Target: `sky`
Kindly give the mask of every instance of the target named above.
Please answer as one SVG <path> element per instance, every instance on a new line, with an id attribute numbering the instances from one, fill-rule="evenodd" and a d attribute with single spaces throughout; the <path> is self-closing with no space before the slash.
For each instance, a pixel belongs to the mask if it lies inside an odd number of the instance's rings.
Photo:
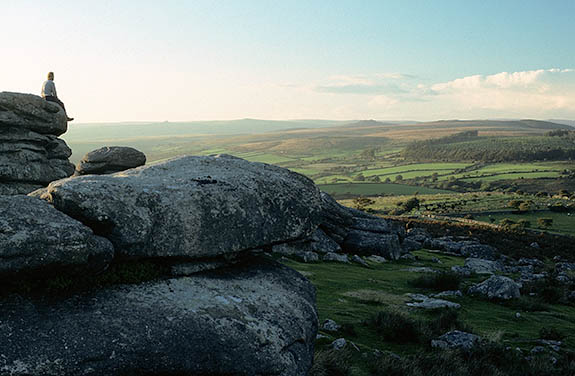
<path id="1" fill-rule="evenodd" d="M 575 0 L 438 0 L 434 1 L 384 0 L 176 0 L 150 1 L 146 0 L 84 1 L 0 0 L 0 90 L 39 94 L 48 71 L 54 71 L 58 95 L 78 122 L 133 121 L 182 121 L 249 118 L 272 119 L 335 119 L 419 120 L 500 118 L 575 119 Z"/>

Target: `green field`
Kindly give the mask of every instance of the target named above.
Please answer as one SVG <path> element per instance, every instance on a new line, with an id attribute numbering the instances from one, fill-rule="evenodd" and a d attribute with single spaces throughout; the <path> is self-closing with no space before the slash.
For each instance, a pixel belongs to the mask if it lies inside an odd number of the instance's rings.
<path id="1" fill-rule="evenodd" d="M 493 219 L 499 225 L 503 219 L 509 219 L 515 222 L 522 220 L 526 220 L 530 222 L 530 224 L 527 228 L 540 230 L 545 229 L 543 230 L 575 236 L 575 213 L 559 213 L 548 211 L 542 212 L 531 212 L 519 214 L 507 213 L 496 213 L 485 215 L 479 215 L 474 217 L 475 220 L 491 223 Z M 548 228 L 541 228 L 538 224 L 538 218 L 551 218 L 553 221 L 552 225 Z"/>
<path id="2" fill-rule="evenodd" d="M 323 184 L 317 185 L 321 190 L 330 194 L 338 195 L 343 194 L 347 194 L 363 196 L 384 195 L 412 195 L 418 192 L 423 194 L 444 193 L 448 191 L 421 187 L 398 184 L 376 183 L 344 183 L 342 184 Z"/>

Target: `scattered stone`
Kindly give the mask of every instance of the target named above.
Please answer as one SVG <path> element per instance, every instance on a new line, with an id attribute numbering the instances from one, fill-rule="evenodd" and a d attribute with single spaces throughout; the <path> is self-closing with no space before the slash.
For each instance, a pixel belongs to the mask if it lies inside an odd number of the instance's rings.
<path id="1" fill-rule="evenodd" d="M 398 259 L 402 260 L 411 261 L 415 261 L 416 259 L 417 258 L 413 255 L 414 254 L 408 253 L 403 255 Z"/>
<path id="2" fill-rule="evenodd" d="M 555 268 L 558 273 L 566 272 L 571 271 L 575 271 L 575 263 L 562 262 L 555 264 Z"/>
<path id="3" fill-rule="evenodd" d="M 536 267 L 544 267 L 544 263 L 540 260 L 535 258 L 521 258 L 518 260 L 518 264 L 520 265 L 524 265 Z"/>
<path id="4" fill-rule="evenodd" d="M 460 275 L 464 277 L 468 277 L 472 275 L 472 271 L 468 268 L 463 266 L 452 266 L 451 269 L 451 271 Z"/>
<path id="5" fill-rule="evenodd" d="M 421 243 L 410 238 L 406 238 L 401 245 L 404 254 L 412 251 L 420 250 L 422 247 L 422 243 Z"/>
<path id="6" fill-rule="evenodd" d="M 502 276 L 491 276 L 490 278 L 478 284 L 473 285 L 468 292 L 472 295 L 481 295 L 489 299 L 499 299 L 506 300 L 518 298 L 520 297 L 520 286 L 510 278 Z"/>
<path id="7" fill-rule="evenodd" d="M 375 263 L 386 263 L 387 261 L 384 257 L 376 255 L 372 255 L 365 258 L 368 260 Z"/>
<path id="8" fill-rule="evenodd" d="M 76 172 L 78 175 L 97 174 L 109 174 L 137 167 L 142 166 L 146 163 L 146 156 L 141 152 L 136 149 L 129 147 L 111 146 L 113 147 L 103 147 L 92 151 L 86 154 L 80 161 L 76 167 Z"/>
<path id="9" fill-rule="evenodd" d="M 503 270 L 503 265 L 496 261 L 487 260 L 478 258 L 467 258 L 464 263 L 464 267 L 468 269 L 473 273 L 480 274 L 494 274 Z"/>
<path id="10" fill-rule="evenodd" d="M 442 264 L 442 262 L 439 258 L 435 257 L 432 257 L 431 260 L 431 262 L 435 263 Z"/>
<path id="11" fill-rule="evenodd" d="M 540 247 L 538 243 L 536 242 L 532 242 L 530 245 L 530 247 L 537 249 L 541 248 Z"/>
<path id="12" fill-rule="evenodd" d="M 339 325 L 334 321 L 330 319 L 326 319 L 322 325 L 322 329 L 325 331 L 332 332 L 336 332 L 342 327 Z"/>
<path id="13" fill-rule="evenodd" d="M 515 317 L 516 319 L 520 319 L 521 317 L 521 316 L 520 312 L 516 312 Z"/>
<path id="14" fill-rule="evenodd" d="M 536 346 L 532 348 L 530 352 L 532 354 L 537 354 L 545 352 L 545 348 L 542 346 Z"/>
<path id="15" fill-rule="evenodd" d="M 455 330 L 444 334 L 437 339 L 431 341 L 431 346 L 435 348 L 446 349 L 460 348 L 465 350 L 469 350 L 474 346 L 480 341 L 480 337 L 470 333 Z"/>
<path id="16" fill-rule="evenodd" d="M 114 256 L 114 249 L 112 245 L 107 239 L 94 235 L 93 231 L 78 221 L 58 211 L 44 201 L 29 196 L 0 196 L 0 277 L 23 272 L 30 273 L 54 274 L 64 272 L 69 274 L 88 273 L 94 274 L 105 270 Z"/>
<path id="17" fill-rule="evenodd" d="M 460 290 L 448 290 L 450 291 L 445 291 L 438 293 L 430 295 L 435 298 L 456 298 L 464 296 Z"/>
<path id="18" fill-rule="evenodd" d="M 391 232 L 391 228 L 389 224 L 385 219 L 373 217 L 374 218 L 362 218 L 354 217 L 352 225 L 350 226 L 352 229 L 370 232 L 375 233 L 388 234 Z"/>
<path id="19" fill-rule="evenodd" d="M 338 338 L 331 343 L 330 347 L 335 350 L 340 350 L 346 347 L 347 343 L 347 341 L 343 338 Z"/>
<path id="20" fill-rule="evenodd" d="M 351 230 L 345 239 L 342 247 L 344 251 L 351 254 L 366 255 L 379 255 L 393 260 L 397 260 L 401 253 L 401 245 L 400 247 L 398 236 L 394 234 L 386 234 L 376 233 L 359 230 Z"/>
<path id="21" fill-rule="evenodd" d="M 420 243 L 422 244 L 428 241 L 432 238 L 430 234 L 425 230 L 421 228 L 414 228 L 407 230 L 407 235 L 406 233 L 407 238 Z"/>
<path id="22" fill-rule="evenodd" d="M 369 268 L 369 266 L 365 260 L 359 256 L 357 255 L 353 255 L 351 259 L 351 261 L 359 264 L 365 267 Z"/>
<path id="23" fill-rule="evenodd" d="M 480 244 L 468 244 L 461 247 L 460 252 L 463 256 L 483 259 L 490 260 L 495 260 L 496 255 L 498 254 L 497 250 L 493 247 L 488 245 Z"/>
<path id="24" fill-rule="evenodd" d="M 402 271 L 412 272 L 419 273 L 437 273 L 440 271 L 429 267 L 409 267 L 411 268 L 402 269 Z"/>
<path id="25" fill-rule="evenodd" d="M 331 261 L 345 263 L 349 263 L 349 260 L 348 255 L 344 254 L 328 253 L 323 256 L 322 260 L 325 261 Z"/>
<path id="26" fill-rule="evenodd" d="M 425 295 L 421 294 L 408 294 L 409 297 L 416 302 L 408 303 L 405 304 L 410 307 L 427 309 L 431 310 L 443 308 L 451 308 L 458 309 L 462 306 L 460 304 L 440 299 L 436 299 L 430 298 Z"/>

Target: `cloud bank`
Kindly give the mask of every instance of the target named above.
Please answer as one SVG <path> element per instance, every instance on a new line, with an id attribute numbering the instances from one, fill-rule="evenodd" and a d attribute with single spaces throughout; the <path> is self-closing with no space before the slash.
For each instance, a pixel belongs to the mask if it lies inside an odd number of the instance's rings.
<path id="1" fill-rule="evenodd" d="M 454 79 L 450 81 L 430 83 L 415 76 L 399 73 L 389 73 L 369 75 L 330 76 L 325 82 L 305 87 L 318 95 L 329 95 L 336 106 L 345 98 L 345 104 L 337 107 L 355 118 L 374 117 L 378 118 L 417 119 L 423 120 L 453 118 L 564 118 L 575 119 L 575 70 L 553 68 L 514 72 L 504 72 L 488 75 L 473 75 Z"/>

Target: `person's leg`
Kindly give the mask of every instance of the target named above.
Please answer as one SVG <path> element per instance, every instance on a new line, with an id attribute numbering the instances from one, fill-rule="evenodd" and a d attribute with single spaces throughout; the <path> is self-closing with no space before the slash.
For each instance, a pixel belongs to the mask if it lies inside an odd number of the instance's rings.
<path id="1" fill-rule="evenodd" d="M 74 118 L 70 118 L 67 114 L 64 103 L 56 97 L 52 96 L 46 96 L 45 99 L 47 101 L 53 102 L 58 104 L 64 111 L 66 114 L 68 121 L 74 120 L 72 119 Z"/>

